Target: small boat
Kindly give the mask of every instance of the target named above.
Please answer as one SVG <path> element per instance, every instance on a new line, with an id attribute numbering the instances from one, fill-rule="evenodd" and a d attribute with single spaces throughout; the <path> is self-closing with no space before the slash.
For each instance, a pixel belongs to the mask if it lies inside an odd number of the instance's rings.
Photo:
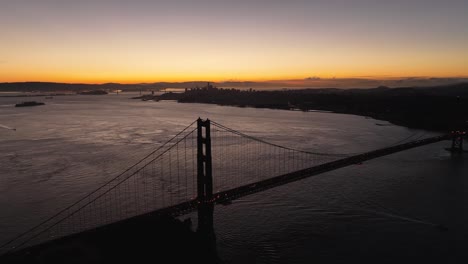
<path id="1" fill-rule="evenodd" d="M 15 105 L 15 107 L 23 107 L 32 106 L 45 105 L 45 103 L 33 101 L 29 101 L 27 102 L 23 102 Z"/>

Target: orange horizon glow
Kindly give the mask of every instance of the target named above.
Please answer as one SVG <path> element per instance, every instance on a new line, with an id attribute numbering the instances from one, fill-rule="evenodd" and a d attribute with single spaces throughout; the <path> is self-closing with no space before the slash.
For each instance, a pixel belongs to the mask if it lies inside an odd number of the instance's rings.
<path id="1" fill-rule="evenodd" d="M 433 51 L 414 52 L 412 47 L 399 48 L 382 51 L 372 46 L 335 51 L 336 47 L 315 47 L 321 51 L 317 52 L 305 45 L 292 50 L 287 47 L 271 47 L 267 49 L 260 47 L 218 47 L 215 53 L 211 52 L 212 47 L 191 49 L 183 51 L 183 47 L 168 43 L 160 50 L 154 51 L 149 47 L 139 51 L 130 50 L 126 47 L 115 46 L 107 49 L 93 46 L 83 50 L 64 47 L 62 52 L 57 52 L 57 47 L 44 43 L 42 47 L 29 50 L 12 46 L 8 49 L 10 53 L 0 65 L 0 82 L 13 82 L 44 81 L 74 83 L 105 83 L 109 82 L 128 83 L 159 82 L 179 82 L 199 80 L 206 80 L 218 82 L 230 80 L 243 81 L 297 80 L 315 76 L 326 78 L 355 78 L 360 75 L 372 79 L 397 78 L 416 76 L 440 77 L 452 77 L 467 76 L 468 62 L 468 51 L 464 52 L 455 50 L 442 53 Z"/>
<path id="2" fill-rule="evenodd" d="M 17 79 L 10 79 L 3 81 L 0 80 L 0 83 L 23 83 L 32 82 L 55 83 L 78 84 L 96 84 L 96 85 L 109 83 L 128 84 L 156 83 L 163 82 L 173 83 L 194 82 L 213 82 L 217 83 L 234 82 L 247 82 L 270 83 L 280 82 L 285 83 L 292 82 L 296 83 L 301 82 L 306 82 L 306 78 L 290 78 L 286 77 L 277 79 L 265 78 L 260 78 L 234 79 L 236 80 L 221 78 L 198 78 L 190 79 L 184 78 L 176 79 L 153 79 L 151 78 L 143 79 L 90 79 L 86 78 L 72 79 L 64 77 L 66 78 L 53 78 Z M 412 78 L 419 78 L 423 79 L 434 78 L 461 79 L 468 79 L 468 75 L 456 75 L 422 76 L 409 75 L 407 76 L 368 76 L 364 77 L 358 76 L 324 77 L 317 76 L 322 81 L 337 79 L 336 80 L 358 79 L 369 80 L 394 80 Z"/>
<path id="3" fill-rule="evenodd" d="M 151 76 L 145 77 L 140 76 L 130 77 L 124 77 L 120 74 L 113 76 L 105 77 L 77 76 L 73 74 L 61 76 L 46 75 L 42 76 L 37 76 L 37 74 L 31 74 L 30 77 L 24 78 L 26 74 L 22 74 L 16 78 L 0 78 L 0 83 L 29 82 L 71 83 L 88 84 L 101 84 L 110 83 L 131 84 L 146 83 L 169 82 L 177 83 L 186 82 L 204 82 L 206 81 L 219 83 L 228 82 L 293 82 L 308 81 L 307 78 L 314 77 L 322 81 L 327 80 L 359 79 L 378 80 L 392 80 L 412 78 L 419 78 L 423 79 L 432 78 L 451 78 L 455 79 L 462 78 L 468 78 L 468 75 L 458 74 L 460 75 L 446 74 L 435 74 L 427 75 L 421 74 L 399 75 L 371 75 L 367 74 L 345 75 L 326 74 L 309 76 L 309 75 L 274 75 L 265 77 L 249 76 L 242 78 L 227 78 L 223 76 L 212 76 L 208 75 L 202 76 L 186 76 L 174 77 L 176 76 L 155 78 Z M 315 80 L 309 80 L 310 83 Z"/>
<path id="4" fill-rule="evenodd" d="M 2 35 L 0 46 L 0 82 L 27 82 L 31 81 L 75 83 L 126 83 L 181 82 L 203 80 L 216 82 L 243 81 L 301 80 L 315 76 L 322 78 L 352 78 L 385 79 L 421 76 L 444 78 L 468 76 L 468 22 L 466 15 L 468 4 L 435 2 L 422 6 L 417 0 L 373 1 L 367 0 L 339 4 L 324 0 L 310 1 L 301 0 L 264 2 L 259 0 L 217 1 L 208 0 L 192 1 L 118 1 L 112 4 L 103 0 L 63 2 L 26 0 L 22 1 L 6 1 L 0 10 L 0 31 Z"/>
<path id="5" fill-rule="evenodd" d="M 268 72 L 264 71 L 257 74 L 253 73 L 241 72 L 235 76 L 231 76 L 222 73 L 214 74 L 204 74 L 196 72 L 187 72 L 180 74 L 176 74 L 168 70 L 161 74 L 153 74 L 141 71 L 140 72 L 122 71 L 97 70 L 93 72 L 65 71 L 50 72 L 40 67 L 38 69 L 30 68 L 29 71 L 23 70 L 4 69 L 2 75 L 0 75 L 0 82 L 46 82 L 69 83 L 99 84 L 102 83 L 120 83 L 125 84 L 144 83 L 167 82 L 187 82 L 198 81 L 227 82 L 231 81 L 238 82 L 250 81 L 257 82 L 300 81 L 310 77 L 316 77 L 323 80 L 330 79 L 364 79 L 385 80 L 411 78 L 468 78 L 465 68 L 439 72 L 435 69 L 426 71 L 420 70 L 403 70 L 392 74 L 388 71 L 375 69 L 360 72 L 354 71 L 344 72 L 325 72 L 317 71 L 313 74 L 307 74 L 309 71 L 299 69 L 295 70 L 287 69 Z"/>

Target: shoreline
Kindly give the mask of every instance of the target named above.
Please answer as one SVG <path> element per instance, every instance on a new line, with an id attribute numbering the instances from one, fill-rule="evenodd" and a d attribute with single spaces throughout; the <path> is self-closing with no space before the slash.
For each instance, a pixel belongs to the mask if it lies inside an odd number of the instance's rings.
<path id="1" fill-rule="evenodd" d="M 42 94 L 26 95 L 22 94 L 20 95 L 0 95 L 1 98 L 10 98 L 27 97 L 39 97 L 56 96 L 73 96 L 78 94 L 69 93 L 71 94 Z"/>
<path id="2" fill-rule="evenodd" d="M 468 129 L 468 101 L 468 87 L 463 86 L 431 88 L 410 88 L 400 89 L 382 88 L 363 90 L 306 90 L 284 91 L 265 91 L 226 89 L 221 89 L 211 86 L 187 90 L 183 93 L 167 93 L 160 95 L 148 95 L 131 98 L 146 101 L 174 100 L 180 103 L 203 103 L 224 106 L 262 108 L 294 111 L 336 113 L 362 116 L 389 122 L 393 124 L 416 129 L 422 129 L 437 132 L 447 132 Z"/>

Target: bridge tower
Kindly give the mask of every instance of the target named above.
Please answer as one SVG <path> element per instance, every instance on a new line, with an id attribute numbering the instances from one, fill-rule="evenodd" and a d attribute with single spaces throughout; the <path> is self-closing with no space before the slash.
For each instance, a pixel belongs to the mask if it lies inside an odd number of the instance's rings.
<path id="1" fill-rule="evenodd" d="M 466 136 L 466 132 L 464 131 L 452 131 L 452 145 L 450 149 L 451 152 L 456 153 L 462 153 L 463 151 L 463 145 L 464 137 Z"/>
<path id="2" fill-rule="evenodd" d="M 210 119 L 204 120 L 199 118 L 197 121 L 197 194 L 197 200 L 199 201 L 198 210 L 198 225 L 197 232 L 214 237 L 213 222 L 213 214 L 214 210 L 213 197 L 212 163 L 211 146 Z"/>

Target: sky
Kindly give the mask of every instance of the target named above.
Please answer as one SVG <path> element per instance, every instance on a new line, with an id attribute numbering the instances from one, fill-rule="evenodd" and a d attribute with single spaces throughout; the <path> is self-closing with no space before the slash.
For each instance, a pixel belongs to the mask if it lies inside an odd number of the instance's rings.
<path id="1" fill-rule="evenodd" d="M 243 81 L 302 80 L 306 78 L 389 78 L 412 77 L 468 77 L 468 0 L 394 0 L 390 1 L 366 0 L 232 0 L 72 0 L 0 0 L 0 82 L 41 81 L 94 83 L 114 82 L 131 83 L 143 82 L 208 80 L 213 81 Z"/>

